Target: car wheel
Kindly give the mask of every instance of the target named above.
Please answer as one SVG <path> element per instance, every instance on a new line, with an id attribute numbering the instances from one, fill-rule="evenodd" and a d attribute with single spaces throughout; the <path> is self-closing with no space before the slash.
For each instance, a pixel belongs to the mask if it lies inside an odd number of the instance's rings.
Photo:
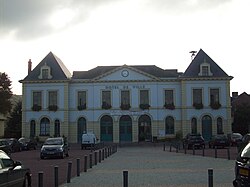
<path id="1" fill-rule="evenodd" d="M 44 159 L 44 156 L 40 156 L 41 159 Z"/>
<path id="2" fill-rule="evenodd" d="M 69 154 L 67 152 L 66 157 L 69 157 Z"/>

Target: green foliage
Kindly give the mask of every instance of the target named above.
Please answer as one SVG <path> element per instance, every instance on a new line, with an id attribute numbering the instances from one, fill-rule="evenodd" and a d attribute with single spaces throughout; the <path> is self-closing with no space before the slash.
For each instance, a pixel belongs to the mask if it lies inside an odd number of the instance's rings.
<path id="1" fill-rule="evenodd" d="M 0 73 L 0 113 L 4 114 L 8 114 L 6 113 L 10 112 L 11 108 L 11 103 L 10 99 L 12 95 L 12 92 L 10 86 L 11 88 L 11 82 L 7 74 L 5 73 Z"/>
<path id="2" fill-rule="evenodd" d="M 10 115 L 7 119 L 7 125 L 5 129 L 5 137 L 9 137 L 20 138 L 21 136 L 22 117 L 22 103 L 23 102 L 19 101 L 18 102 L 15 106 L 10 114 Z"/>
<path id="3" fill-rule="evenodd" d="M 244 135 L 244 134 L 248 133 L 248 127 L 250 124 L 250 106 L 246 104 L 244 104 L 242 105 L 237 107 L 237 108 L 234 114 L 233 131 L 236 132 L 238 132 Z"/>

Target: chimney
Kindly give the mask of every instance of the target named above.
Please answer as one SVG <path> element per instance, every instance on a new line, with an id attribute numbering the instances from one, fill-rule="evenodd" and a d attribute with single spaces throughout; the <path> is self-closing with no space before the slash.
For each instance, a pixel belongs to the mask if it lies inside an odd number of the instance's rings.
<path id="1" fill-rule="evenodd" d="M 237 98 L 238 96 L 238 92 L 232 92 L 232 96 L 233 98 Z"/>
<path id="2" fill-rule="evenodd" d="M 32 70 L 32 64 L 31 59 L 29 59 L 28 64 L 28 73 L 29 75 Z"/>

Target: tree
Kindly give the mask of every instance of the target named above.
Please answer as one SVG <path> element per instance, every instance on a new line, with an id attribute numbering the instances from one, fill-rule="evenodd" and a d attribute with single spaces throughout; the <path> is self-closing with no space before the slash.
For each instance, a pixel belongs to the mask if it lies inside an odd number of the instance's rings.
<path id="1" fill-rule="evenodd" d="M 4 114 L 8 114 L 6 113 L 10 112 L 12 105 L 11 107 L 11 103 L 10 99 L 12 95 L 11 87 L 9 86 L 11 86 L 11 82 L 7 74 L 5 73 L 1 73 L 0 71 L 0 113 Z"/>
<path id="2" fill-rule="evenodd" d="M 244 135 L 244 134 L 248 133 L 249 129 L 248 128 L 250 125 L 250 106 L 246 104 L 245 104 L 238 106 L 234 114 L 233 130 L 234 132 L 238 132 Z"/>
<path id="3" fill-rule="evenodd" d="M 18 101 L 17 103 L 11 112 L 9 117 L 7 119 L 7 125 L 5 129 L 5 137 L 19 138 L 21 137 L 22 119 L 22 101 Z"/>

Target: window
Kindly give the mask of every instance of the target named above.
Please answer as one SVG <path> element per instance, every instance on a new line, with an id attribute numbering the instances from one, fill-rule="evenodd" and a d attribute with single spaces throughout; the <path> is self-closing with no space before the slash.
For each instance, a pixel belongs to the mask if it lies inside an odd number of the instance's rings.
<path id="1" fill-rule="evenodd" d="M 50 123 L 49 119 L 45 117 L 46 118 L 42 118 L 40 122 L 40 135 L 43 136 L 49 136 L 50 134 Z"/>
<path id="2" fill-rule="evenodd" d="M 78 101 L 77 106 L 79 111 L 80 110 L 86 109 L 86 99 L 87 101 L 86 96 L 87 95 L 86 91 L 78 91 L 77 98 L 78 96 L 78 100 L 77 103 Z"/>
<path id="3" fill-rule="evenodd" d="M 217 134 L 223 134 L 223 130 L 222 119 L 220 116 L 218 119 L 217 117 Z"/>
<path id="4" fill-rule="evenodd" d="M 105 109 L 110 109 L 111 107 L 111 91 L 102 91 L 102 108 Z"/>
<path id="5" fill-rule="evenodd" d="M 49 91 L 48 96 L 49 94 L 49 108 L 48 106 L 49 110 L 54 111 L 56 111 L 58 107 L 57 104 L 57 91 Z"/>
<path id="6" fill-rule="evenodd" d="M 165 121 L 165 130 L 166 134 L 174 134 L 174 118 L 170 116 L 168 116 Z"/>
<path id="7" fill-rule="evenodd" d="M 48 79 L 49 74 L 49 70 L 47 69 L 42 69 L 42 79 Z"/>
<path id="8" fill-rule="evenodd" d="M 198 75 L 201 76 L 210 76 L 214 75 L 211 73 L 210 64 L 206 62 L 206 60 L 205 58 L 203 63 L 201 63 L 200 67 L 200 71 Z"/>
<path id="9" fill-rule="evenodd" d="M 219 89 L 210 89 L 210 104 L 211 108 L 216 109 L 220 108 L 221 106 L 219 99 Z"/>
<path id="10" fill-rule="evenodd" d="M 150 105 L 149 104 L 149 91 L 147 90 L 140 90 L 140 108 L 144 110 L 145 109 L 149 109 Z"/>
<path id="11" fill-rule="evenodd" d="M 121 93 L 121 109 L 124 110 L 128 110 L 130 107 L 130 94 L 129 90 L 122 90 Z"/>
<path id="12" fill-rule="evenodd" d="M 51 68 L 45 63 L 40 69 L 40 75 L 37 77 L 40 79 L 52 79 L 51 70 Z"/>
<path id="13" fill-rule="evenodd" d="M 202 66 L 202 76 L 208 76 L 209 75 L 209 71 L 208 66 Z"/>
<path id="14" fill-rule="evenodd" d="M 197 134 L 197 119 L 196 118 L 192 118 L 191 123 L 191 133 L 193 134 Z"/>
<path id="15" fill-rule="evenodd" d="M 164 107 L 167 109 L 171 109 L 171 110 L 175 109 L 174 102 L 173 94 L 173 90 L 165 90 L 165 102 Z"/>
<path id="16" fill-rule="evenodd" d="M 193 105 L 196 109 L 200 109 L 203 108 L 202 99 L 202 89 L 193 89 Z"/>
<path id="17" fill-rule="evenodd" d="M 33 104 L 32 109 L 33 111 L 37 111 L 41 110 L 42 100 L 42 92 L 40 91 L 34 91 L 33 94 Z"/>

